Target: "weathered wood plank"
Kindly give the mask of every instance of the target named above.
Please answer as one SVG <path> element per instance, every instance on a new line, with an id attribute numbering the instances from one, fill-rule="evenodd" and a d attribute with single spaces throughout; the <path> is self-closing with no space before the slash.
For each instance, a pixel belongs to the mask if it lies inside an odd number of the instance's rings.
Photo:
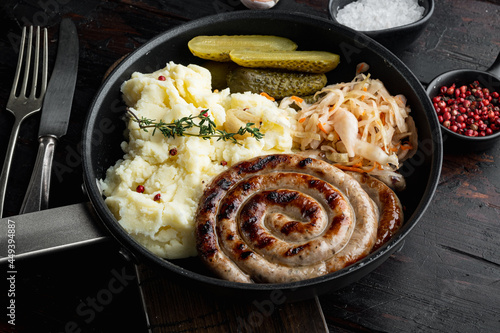
<path id="1" fill-rule="evenodd" d="M 485 70 L 491 65 L 500 51 L 500 25 L 498 24 L 499 8 L 491 5 L 492 2 L 459 0 L 445 0 L 436 2 L 434 15 L 427 28 L 412 47 L 398 56 L 414 71 L 418 79 L 425 83 L 429 82 L 440 73 L 450 70 L 463 68 Z"/>
<path id="2" fill-rule="evenodd" d="M 326 332 L 327 330 L 319 303 L 315 299 L 311 300 L 292 303 L 286 303 L 286 297 L 280 293 L 270 294 L 269 299 L 257 300 L 238 300 L 217 298 L 217 295 L 210 294 L 210 297 L 196 289 L 191 289 L 174 282 L 145 266 L 138 266 L 138 272 L 140 287 L 144 297 L 152 333 L 180 332 L 275 332 Z"/>
<path id="3" fill-rule="evenodd" d="M 445 154 L 442 176 L 433 202 L 400 251 L 371 274 L 351 286 L 319 298 L 331 332 L 443 332 L 500 331 L 500 258 L 498 254 L 500 250 L 500 179 L 499 166 L 500 150 L 498 146 L 484 153 Z M 81 187 L 81 166 L 79 149 L 82 129 L 89 105 L 110 65 L 159 33 L 184 22 L 211 14 L 246 9 L 236 0 L 175 0 L 47 1 L 4 0 L 0 5 L 0 75 L 0 100 L 6 105 L 17 57 L 16 36 L 25 23 L 48 24 L 50 39 L 56 38 L 58 21 L 68 15 L 77 22 L 81 46 L 80 68 L 74 106 L 68 135 L 61 140 L 56 153 L 50 204 L 55 207 L 85 201 Z M 19 276 L 17 298 L 21 313 L 18 332 L 56 332 L 69 331 L 98 332 L 141 330 L 143 321 L 138 294 L 133 286 L 133 281 L 92 319 L 76 312 L 77 307 L 107 288 L 114 271 L 131 270 L 116 253 L 116 246 L 107 246 L 77 251 L 27 263 Z M 445 70 L 459 68 L 487 69 L 500 50 L 499 0 L 436 0 L 436 12 L 427 29 L 412 48 L 398 55 L 424 84 Z M 36 116 L 27 121 L 22 129 L 7 199 L 6 208 L 11 216 L 18 213 L 37 150 L 36 136 L 39 121 Z M 199 325 L 234 329 L 238 317 L 247 319 L 255 308 L 241 307 L 235 309 L 221 301 L 204 299 L 203 308 L 213 307 L 219 321 L 202 316 L 183 324 L 187 328 Z M 150 279 L 149 304 L 156 331 L 165 329 L 180 330 L 166 325 L 170 307 L 161 305 L 167 300 L 157 297 L 166 293 L 182 299 L 179 290 L 167 288 L 160 279 Z M 292 331 L 309 331 L 302 322 L 285 316 L 299 312 L 314 315 L 314 302 L 274 308 L 273 315 L 276 323 Z M 303 12 L 327 18 L 327 0 L 282 0 L 274 9 Z M 6 112 L 0 112 L 0 158 L 3 162 L 13 117 Z M 190 318 L 198 303 L 182 303 Z M 278 329 L 270 324 L 264 327 L 272 331 Z M 2 318 L 0 330 L 7 330 Z M 66 326 L 74 320 L 76 327 Z M 51 49 L 52 60 L 56 49 Z"/>
<path id="4" fill-rule="evenodd" d="M 410 326 L 412 331 L 452 332 L 497 331 L 500 327 L 500 260 L 497 252 L 500 247 L 500 172 L 497 162 L 500 155 L 500 146 L 480 154 L 446 155 L 441 180 L 432 204 L 412 233 L 405 241 L 404 247 L 370 275 L 352 286 L 340 291 L 320 298 L 330 329 L 334 331 L 337 325 L 357 330 L 397 332 L 406 331 Z"/>

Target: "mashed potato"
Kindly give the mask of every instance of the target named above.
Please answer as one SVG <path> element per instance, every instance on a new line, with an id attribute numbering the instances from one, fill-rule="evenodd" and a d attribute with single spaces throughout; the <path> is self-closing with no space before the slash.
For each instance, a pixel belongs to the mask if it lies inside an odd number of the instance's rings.
<path id="1" fill-rule="evenodd" d="M 101 185 L 108 206 L 122 226 L 139 242 L 155 254 L 169 259 L 182 258 L 196 255 L 194 231 L 194 222 L 199 198 L 212 178 L 234 163 L 260 155 L 291 152 L 292 146 L 292 133 L 295 126 L 295 111 L 290 108 L 279 108 L 277 103 L 257 94 L 230 94 L 228 89 L 217 92 L 212 92 L 210 71 L 195 65 L 184 66 L 169 62 L 165 68 L 150 74 L 134 73 L 131 78 L 122 85 L 123 100 L 137 116 L 169 123 L 186 116 L 199 115 L 202 110 L 208 109 L 208 114 L 220 128 L 224 128 L 228 115 L 244 111 L 251 119 L 257 119 L 264 137 L 261 141 L 249 136 L 238 141 L 240 145 L 227 141 L 219 141 L 215 138 L 207 140 L 197 137 L 186 137 L 166 138 L 160 133 L 145 132 L 131 119 L 128 124 L 128 140 L 121 145 L 125 156 L 109 169 Z M 136 190 L 139 185 L 144 186 L 144 192 L 140 193 Z M 156 194 L 162 195 L 160 200 L 153 200 Z M 177 154 L 168 153 L 175 147 Z M 158 80 L 161 75 L 166 80 Z"/>

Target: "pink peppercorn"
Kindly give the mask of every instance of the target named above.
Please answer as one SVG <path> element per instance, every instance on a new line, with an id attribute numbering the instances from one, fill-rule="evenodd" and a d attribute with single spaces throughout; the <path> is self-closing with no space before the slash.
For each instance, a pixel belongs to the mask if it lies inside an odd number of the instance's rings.
<path id="1" fill-rule="evenodd" d="M 483 136 L 490 135 L 500 130 L 500 115 L 499 92 L 490 90 L 486 88 L 481 87 L 477 80 L 468 85 L 462 85 L 458 87 L 454 84 L 450 86 L 444 86 L 439 89 L 439 94 L 431 99 L 440 123 L 445 127 L 457 133 L 468 136 Z"/>

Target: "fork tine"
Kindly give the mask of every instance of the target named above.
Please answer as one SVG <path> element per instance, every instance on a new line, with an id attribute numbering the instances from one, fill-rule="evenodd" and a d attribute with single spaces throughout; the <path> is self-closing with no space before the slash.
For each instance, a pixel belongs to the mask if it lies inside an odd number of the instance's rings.
<path id="1" fill-rule="evenodd" d="M 16 93 L 20 75 L 24 54 L 25 45 L 26 33 L 26 27 L 23 27 L 22 31 L 21 42 L 19 50 L 18 60 L 15 74 L 10 96 L 16 96 Z"/>
<path id="2" fill-rule="evenodd" d="M 44 96 L 46 90 L 48 77 L 48 33 L 47 28 L 44 28 L 44 39 L 43 54 L 42 79 L 42 83 L 39 96 L 42 97 Z"/>
<path id="3" fill-rule="evenodd" d="M 30 26 L 28 41 L 28 45 L 26 49 L 27 53 L 26 55 L 25 66 L 24 76 L 21 89 L 20 96 L 26 96 L 26 90 L 30 71 L 31 63 L 32 37 L 33 39 L 33 26 Z"/>
<path id="4" fill-rule="evenodd" d="M 48 72 L 48 37 L 47 28 L 44 29 L 43 44 L 42 69 L 41 74 L 42 78 L 41 82 L 38 82 L 39 76 L 41 44 L 41 27 L 37 27 L 36 32 L 35 41 L 33 40 L 34 34 L 34 27 L 30 26 L 28 34 L 28 27 L 23 28 L 19 51 L 18 60 L 11 92 L 6 107 L 6 109 L 12 113 L 15 118 L 2 168 L 0 175 L 0 217 L 2 217 L 5 197 L 10 170 L 19 131 L 22 121 L 27 117 L 40 110 L 42 105 L 42 100 L 46 91 Z M 24 76 L 21 87 L 19 88 L 21 72 L 24 66 Z M 34 58 L 35 62 L 31 65 L 31 56 L 33 47 L 35 49 Z M 29 97 L 26 95 L 28 82 L 30 85 Z M 41 90 L 40 91 L 37 98 L 37 90 Z M 32 70 L 35 73 L 31 74 Z"/>
<path id="5" fill-rule="evenodd" d="M 30 94 L 30 98 L 35 98 L 37 92 L 38 78 L 39 65 L 40 53 L 39 51 L 40 47 L 40 27 L 38 26 L 36 30 L 35 43 L 36 44 L 35 49 L 34 59 L 32 84 Z"/>

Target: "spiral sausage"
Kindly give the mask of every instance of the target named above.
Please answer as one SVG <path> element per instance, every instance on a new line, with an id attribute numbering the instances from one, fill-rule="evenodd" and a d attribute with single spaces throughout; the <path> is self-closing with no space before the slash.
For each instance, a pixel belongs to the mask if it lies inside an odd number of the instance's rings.
<path id="1" fill-rule="evenodd" d="M 378 211 L 374 203 L 356 180 L 327 162 L 292 154 L 278 154 L 259 157 L 238 163 L 216 177 L 206 189 L 199 204 L 196 223 L 197 248 L 200 256 L 221 278 L 239 282 L 261 282 L 280 283 L 301 280 L 319 276 L 341 269 L 361 259 L 370 253 L 377 239 Z"/>
<path id="2" fill-rule="evenodd" d="M 365 173 L 364 174 L 350 171 L 345 172 L 358 181 L 363 189 L 375 203 L 380 213 L 379 221 L 379 225 L 377 233 L 377 239 L 373 249 L 373 251 L 379 248 L 390 239 L 403 223 L 403 209 L 399 199 L 392 189 L 383 182 Z"/>

